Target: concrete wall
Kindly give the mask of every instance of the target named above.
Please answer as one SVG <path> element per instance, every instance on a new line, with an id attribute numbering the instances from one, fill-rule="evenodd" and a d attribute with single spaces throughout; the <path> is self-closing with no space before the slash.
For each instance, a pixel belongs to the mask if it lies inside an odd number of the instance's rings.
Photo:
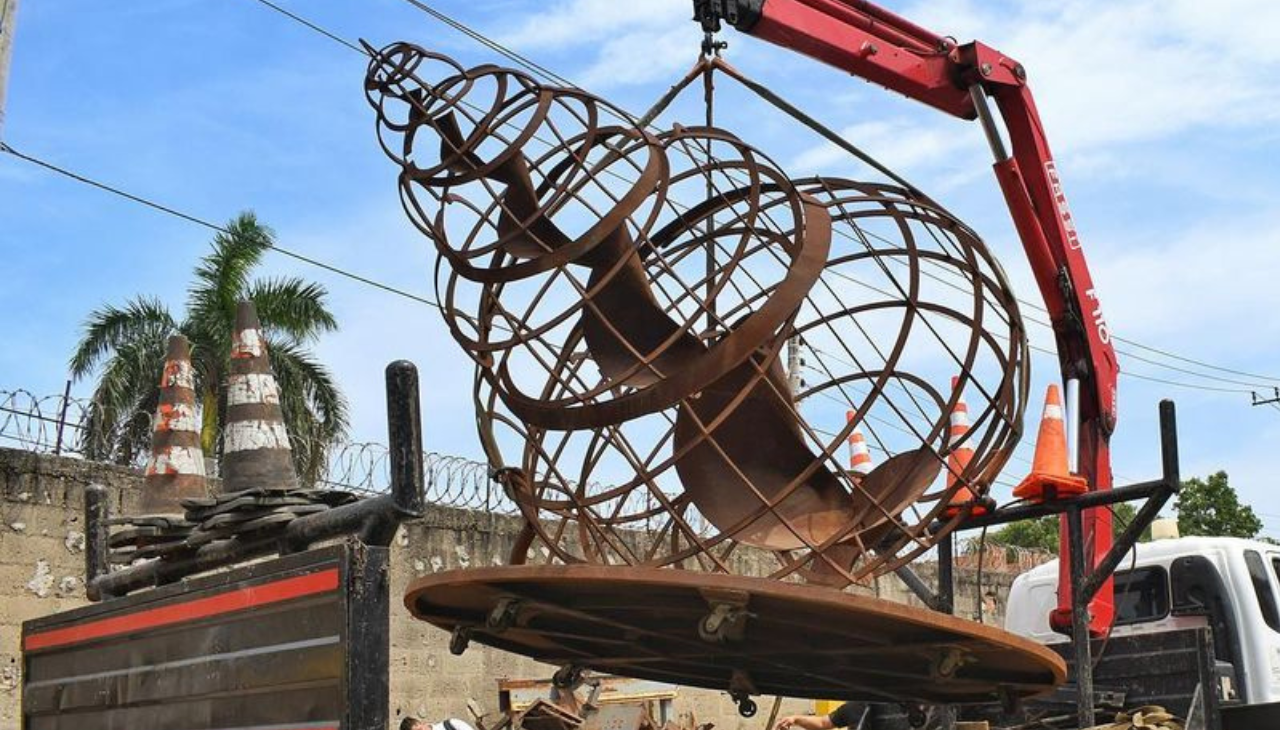
<path id="1" fill-rule="evenodd" d="M 19 638 L 22 621 L 84 604 L 82 490 L 92 482 L 108 486 L 116 515 L 136 512 L 142 478 L 133 470 L 0 448 L 0 730 L 17 730 L 20 671 Z M 471 697 L 488 710 L 496 709 L 496 681 L 502 678 L 547 678 L 555 669 L 520 657 L 475 645 L 460 658 L 449 654 L 447 634 L 410 618 L 398 601 L 413 578 L 438 570 L 504 563 L 520 525 L 518 519 L 435 506 L 425 518 L 403 528 L 393 548 L 392 568 L 391 687 L 393 717 L 409 714 L 430 718 L 453 716 L 467 718 L 466 702 Z M 682 689 L 676 712 L 692 712 L 699 722 L 711 722 L 724 729 L 746 727 L 723 693 Z M 990 572 L 983 577 L 987 622 L 996 624 L 1003 619 L 1003 600 L 1013 576 Z M 974 619 L 980 595 L 972 571 L 957 571 L 957 614 Z M 867 590 L 891 600 L 919 603 L 897 579 L 883 579 Z M 787 702 L 782 712 L 808 710 L 808 702 Z M 927 582 L 935 579 L 933 565 L 917 567 Z M 760 712 L 768 713 L 767 701 Z"/>

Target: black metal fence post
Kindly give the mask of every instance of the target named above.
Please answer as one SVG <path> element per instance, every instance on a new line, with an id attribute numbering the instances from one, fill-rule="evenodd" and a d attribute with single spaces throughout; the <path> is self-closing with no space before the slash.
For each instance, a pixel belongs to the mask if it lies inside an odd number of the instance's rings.
<path id="1" fill-rule="evenodd" d="M 422 445 L 423 441 L 418 372 L 414 364 L 404 359 L 389 363 L 386 369 L 386 385 L 390 475 L 391 489 L 397 508 L 411 516 L 420 516 L 425 509 L 424 498 L 425 476 Z"/>
<path id="2" fill-rule="evenodd" d="M 69 404 L 70 391 L 72 384 L 72 380 L 67 380 L 61 402 L 59 416 L 57 420 L 54 454 L 56 456 L 61 454 L 66 416 Z"/>
<path id="3" fill-rule="evenodd" d="M 1197 633 L 1197 662 L 1200 681 L 1200 709 L 1203 714 L 1203 730 L 1219 730 L 1221 723 L 1218 692 L 1219 682 L 1216 664 L 1214 639 L 1212 629 L 1204 626 Z M 1187 712 L 1193 712 L 1195 707 Z"/>
<path id="4" fill-rule="evenodd" d="M 1085 571 L 1084 540 L 1080 507 L 1073 505 L 1066 512 L 1069 537 L 1069 564 L 1072 595 L 1072 636 L 1075 653 L 1075 668 L 1077 691 L 1078 724 L 1082 727 L 1092 727 L 1095 723 L 1091 648 L 1089 632 L 1089 599 L 1084 595 Z"/>
<path id="5" fill-rule="evenodd" d="M 954 577 L 953 573 L 955 540 L 954 532 L 946 535 L 938 544 L 938 571 L 937 610 L 944 613 L 954 614 L 955 610 L 954 587 Z M 981 595 L 977 598 L 981 602 Z"/>
<path id="6" fill-rule="evenodd" d="M 86 488 L 84 494 L 85 538 L 85 578 L 86 594 L 89 599 L 95 601 L 101 598 L 96 586 L 96 579 L 108 573 L 108 521 L 110 514 L 107 489 L 101 485 L 93 484 Z"/>

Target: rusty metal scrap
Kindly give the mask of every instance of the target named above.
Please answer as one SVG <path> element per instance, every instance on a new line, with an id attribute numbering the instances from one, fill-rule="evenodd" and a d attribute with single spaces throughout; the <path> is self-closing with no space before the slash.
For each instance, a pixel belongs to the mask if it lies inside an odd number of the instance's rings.
<path id="1" fill-rule="evenodd" d="M 686 567 L 733 574 L 733 547 L 744 543 L 774 555 L 772 575 L 840 586 L 888 571 L 928 549 L 962 513 L 947 517 L 943 511 L 960 488 L 984 496 L 1018 440 L 1027 381 L 1025 336 L 1013 294 L 994 259 L 974 233 L 933 201 L 898 186 L 826 177 L 791 179 L 760 151 L 722 128 L 681 126 L 653 131 L 583 90 L 545 85 L 517 71 L 486 64 L 470 69 L 412 44 L 396 43 L 372 54 L 365 87 L 385 153 L 400 166 L 399 189 L 407 215 L 439 253 L 435 274 L 442 314 L 456 343 L 475 361 L 477 418 L 488 460 L 530 525 L 513 563 L 543 552 L 554 562 Z M 844 464 L 840 451 L 854 429 L 864 433 L 880 464 L 864 476 Z M 961 439 L 948 439 L 950 414 L 963 395 L 970 404 L 973 426 Z M 802 344 L 808 359 L 803 374 L 784 367 L 787 343 Z M 968 464 L 946 464 L 952 449 L 973 448 Z"/>

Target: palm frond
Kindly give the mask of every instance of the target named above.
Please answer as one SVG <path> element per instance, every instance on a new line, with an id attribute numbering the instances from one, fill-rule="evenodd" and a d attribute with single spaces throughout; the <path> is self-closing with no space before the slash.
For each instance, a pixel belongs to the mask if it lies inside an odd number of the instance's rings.
<path id="1" fill-rule="evenodd" d="M 259 317 L 265 329 L 280 340 L 286 338 L 294 345 L 314 340 L 323 333 L 337 330 L 337 321 L 326 305 L 327 292 L 321 284 L 309 283 L 299 278 L 274 278 L 254 281 L 245 292 L 246 297 L 254 302 Z"/>
<path id="2" fill-rule="evenodd" d="M 159 394 L 159 383 L 167 347 L 167 337 L 161 332 L 152 338 L 140 339 L 119 346 L 103 367 L 82 427 L 80 449 L 87 458 L 112 461 L 125 464 L 131 463 L 137 456 L 149 450 L 150 415 L 155 409 Z"/>
<path id="3" fill-rule="evenodd" d="M 212 243 L 213 251 L 201 259 L 194 272 L 196 280 L 188 291 L 188 316 L 198 327 L 213 330 L 209 333 L 215 337 L 221 334 L 218 329 L 233 319 L 236 302 L 242 297 L 248 284 L 251 271 L 261 260 L 264 253 L 274 245 L 274 233 L 270 228 L 260 223 L 252 212 L 246 211 L 230 221 L 225 227 L 227 232 L 219 232 Z"/>
<path id="4" fill-rule="evenodd" d="M 315 359 L 312 354 L 292 343 L 274 338 L 268 338 L 268 349 L 281 393 L 281 404 L 287 428 L 290 434 L 295 466 L 300 481 L 305 485 L 314 485 L 326 466 L 330 446 L 345 435 L 348 424 L 347 404 L 328 370 Z"/>
<path id="5" fill-rule="evenodd" d="M 68 364 L 73 379 L 78 380 L 92 371 L 108 354 L 117 349 L 140 341 L 150 341 L 158 337 L 164 337 L 176 330 L 178 326 L 163 303 L 153 298 L 137 297 L 127 302 L 124 307 L 106 305 L 92 312 L 83 325 L 84 332 Z"/>

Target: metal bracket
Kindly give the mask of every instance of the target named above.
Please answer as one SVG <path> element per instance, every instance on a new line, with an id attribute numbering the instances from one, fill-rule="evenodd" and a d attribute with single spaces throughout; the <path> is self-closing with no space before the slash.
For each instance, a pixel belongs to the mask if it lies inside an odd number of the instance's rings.
<path id="1" fill-rule="evenodd" d="M 930 676 L 941 681 L 945 681 L 953 679 L 960 668 L 977 660 L 968 652 L 958 647 L 946 647 L 934 655 L 929 668 Z"/>
<path id="2" fill-rule="evenodd" d="M 452 630 L 449 646 L 450 653 L 456 656 L 462 655 L 468 648 L 471 639 L 473 627 L 465 625 L 458 625 Z"/>
<path id="3" fill-rule="evenodd" d="M 742 591 L 708 590 L 701 591 L 711 610 L 698 624 L 699 637 L 710 643 L 723 643 L 743 640 L 747 619 L 752 615 L 746 610 L 750 595 Z"/>
<path id="4" fill-rule="evenodd" d="M 522 606 L 521 600 L 510 597 L 505 597 L 499 600 L 486 619 L 486 629 L 495 634 L 502 633 L 516 624 L 518 620 Z"/>

